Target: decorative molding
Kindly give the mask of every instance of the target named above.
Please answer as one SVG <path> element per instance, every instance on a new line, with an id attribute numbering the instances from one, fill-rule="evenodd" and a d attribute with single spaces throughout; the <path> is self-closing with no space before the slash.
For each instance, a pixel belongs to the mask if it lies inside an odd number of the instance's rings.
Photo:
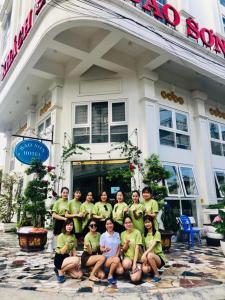
<path id="1" fill-rule="evenodd" d="M 175 101 L 173 102 L 178 103 L 182 105 L 184 104 L 184 100 L 183 98 L 176 95 L 176 93 L 175 95 L 173 91 L 169 92 L 167 92 L 164 90 L 162 90 L 161 93 L 162 98 L 165 99 L 169 100 L 170 101 Z"/>
<path id="2" fill-rule="evenodd" d="M 20 134 L 25 131 L 26 128 L 27 130 L 27 122 L 19 128 L 18 129 L 16 132 L 16 134 Z"/>
<path id="3" fill-rule="evenodd" d="M 39 116 L 40 115 L 41 116 L 49 110 L 51 106 L 51 101 L 50 101 L 46 103 L 45 103 L 43 107 L 40 108 Z"/>
<path id="4" fill-rule="evenodd" d="M 216 109 L 212 108 L 210 108 L 209 111 L 210 114 L 217 117 L 225 119 L 225 112 L 221 111 L 217 108 Z"/>

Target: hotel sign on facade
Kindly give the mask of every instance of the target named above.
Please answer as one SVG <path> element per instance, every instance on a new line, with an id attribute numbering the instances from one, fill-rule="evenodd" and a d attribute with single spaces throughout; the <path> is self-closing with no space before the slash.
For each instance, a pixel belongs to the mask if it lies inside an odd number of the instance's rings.
<path id="1" fill-rule="evenodd" d="M 28 14 L 26 19 L 18 34 L 16 35 L 15 35 L 12 49 L 9 52 L 3 64 L 1 65 L 2 69 L 1 80 L 3 81 L 8 72 L 16 57 L 20 50 L 30 31 L 33 25 L 34 21 L 34 16 L 38 16 L 40 12 L 46 3 L 46 0 L 36 0 L 35 3 L 34 9 L 31 9 Z"/>
<path id="2" fill-rule="evenodd" d="M 225 57 L 225 40 L 216 35 L 212 29 L 200 28 L 198 23 L 191 18 L 186 18 L 186 28 L 187 36 L 192 38 L 197 41 L 201 40 L 204 46 L 211 49 L 211 50 L 224 55 Z M 166 24 L 169 24 L 174 27 L 174 28 L 180 24 L 181 20 L 180 14 L 171 4 L 166 4 L 160 7 L 156 0 L 129 0 L 136 5 L 140 5 L 140 6 L 143 11 L 151 13 L 155 18 L 159 19 L 164 20 Z"/>

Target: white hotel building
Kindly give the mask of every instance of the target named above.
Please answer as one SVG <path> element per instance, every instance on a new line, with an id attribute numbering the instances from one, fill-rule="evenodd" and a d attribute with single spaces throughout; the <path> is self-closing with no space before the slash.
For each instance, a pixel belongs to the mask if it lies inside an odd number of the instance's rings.
<path id="1" fill-rule="evenodd" d="M 152 0 L 91 0 L 87 1 L 75 0 L 66 1 L 54 0 L 4 0 L 0 12 L 1 57 L 0 110 L 0 132 L 5 133 L 7 139 L 5 172 L 16 171 L 21 172 L 26 166 L 17 161 L 13 154 L 15 146 L 21 139 L 11 135 L 16 134 L 37 137 L 50 138 L 53 130 L 53 143 L 46 142 L 50 150 L 49 164 L 58 165 L 63 146 L 70 140 L 90 148 L 89 152 L 70 157 L 65 164 L 65 180 L 63 184 L 72 188 L 79 186 L 85 191 L 89 189 L 94 191 L 95 195 L 106 186 L 105 174 L 108 169 L 124 163 L 118 151 L 108 152 L 120 142 L 129 139 L 142 150 L 142 161 L 153 153 L 159 154 L 161 161 L 174 176 L 166 183 L 169 189 L 168 200 L 174 208 L 183 213 L 202 221 L 202 208 L 207 205 L 217 203 L 222 197 L 219 187 L 225 180 L 225 0 Z M 141 177 L 137 176 L 138 187 L 142 188 Z"/>

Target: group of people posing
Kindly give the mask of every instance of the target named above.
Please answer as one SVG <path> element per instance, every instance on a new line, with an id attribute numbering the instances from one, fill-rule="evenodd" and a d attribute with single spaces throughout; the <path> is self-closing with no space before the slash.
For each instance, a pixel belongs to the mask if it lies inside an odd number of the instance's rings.
<path id="1" fill-rule="evenodd" d="M 87 192 L 85 202 L 81 203 L 81 191 L 77 188 L 74 193 L 74 199 L 68 201 L 69 188 L 63 187 L 61 191 L 61 198 L 55 202 L 52 211 L 52 215 L 54 219 L 54 233 L 57 237 L 57 242 L 54 262 L 56 275 L 59 282 L 65 282 L 65 272 L 74 279 L 82 278 L 82 268 L 89 268 L 89 280 L 97 282 L 107 276 L 109 285 L 116 284 L 117 275 L 121 275 L 128 271 L 132 282 L 137 282 L 141 280 L 142 273 L 146 274 L 151 273 L 153 277 L 151 281 L 156 282 L 161 280 L 158 270 L 168 261 L 162 250 L 161 241 L 161 236 L 158 230 L 157 216 L 158 210 L 158 202 L 151 197 L 151 191 L 149 187 L 145 187 L 142 191 L 143 202 L 140 203 L 140 194 L 137 190 L 132 192 L 132 203 L 129 207 L 125 202 L 124 192 L 118 191 L 115 198 L 116 203 L 113 208 L 109 202 L 107 192 L 103 191 L 100 196 L 100 202 L 93 204 L 93 196 L 92 192 Z M 77 238 L 81 240 L 84 236 L 82 257 L 78 257 L 76 253 L 77 243 Z"/>

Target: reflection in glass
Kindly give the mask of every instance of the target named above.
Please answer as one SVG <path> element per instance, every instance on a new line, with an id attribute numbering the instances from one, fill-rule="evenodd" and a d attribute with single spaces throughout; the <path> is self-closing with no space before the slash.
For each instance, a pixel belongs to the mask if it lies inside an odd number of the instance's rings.
<path id="1" fill-rule="evenodd" d="M 160 108 L 160 125 L 166 127 L 172 128 L 173 127 L 172 124 L 172 111 L 167 110 L 162 108 Z"/>
<path id="2" fill-rule="evenodd" d="M 178 134 L 177 132 L 176 137 L 177 148 L 185 149 L 189 149 L 191 148 L 190 145 L 190 137 L 188 135 Z"/>
<path id="3" fill-rule="evenodd" d="M 175 144 L 174 134 L 175 133 L 171 132 L 165 130 L 161 130 L 161 128 L 159 132 L 160 138 L 160 144 L 166 145 L 169 146 L 173 146 L 174 148 Z"/>
<path id="4" fill-rule="evenodd" d="M 168 194 L 171 195 L 179 195 L 183 194 L 182 191 L 180 182 L 179 177 L 177 172 L 177 168 L 174 166 L 168 165 L 164 165 L 164 168 L 170 173 L 171 177 L 168 179 L 166 181 L 167 186 L 168 190 Z"/>
<path id="5" fill-rule="evenodd" d="M 221 148 L 221 144 L 217 142 L 211 141 L 211 144 L 212 154 L 216 155 L 220 155 L 221 157 L 222 153 Z"/>
<path id="6" fill-rule="evenodd" d="M 176 113 L 176 124 L 177 130 L 179 130 L 183 131 L 188 132 L 187 116 L 185 115 L 180 113 Z"/>
<path id="7" fill-rule="evenodd" d="M 219 128 L 218 124 L 212 123 L 210 123 L 210 132 L 211 138 L 216 139 L 220 139 L 219 136 Z"/>
<path id="8" fill-rule="evenodd" d="M 192 168 L 186 167 L 180 167 L 182 179 L 183 179 L 184 186 L 186 194 L 187 195 L 197 195 L 197 188 L 193 172 Z"/>

